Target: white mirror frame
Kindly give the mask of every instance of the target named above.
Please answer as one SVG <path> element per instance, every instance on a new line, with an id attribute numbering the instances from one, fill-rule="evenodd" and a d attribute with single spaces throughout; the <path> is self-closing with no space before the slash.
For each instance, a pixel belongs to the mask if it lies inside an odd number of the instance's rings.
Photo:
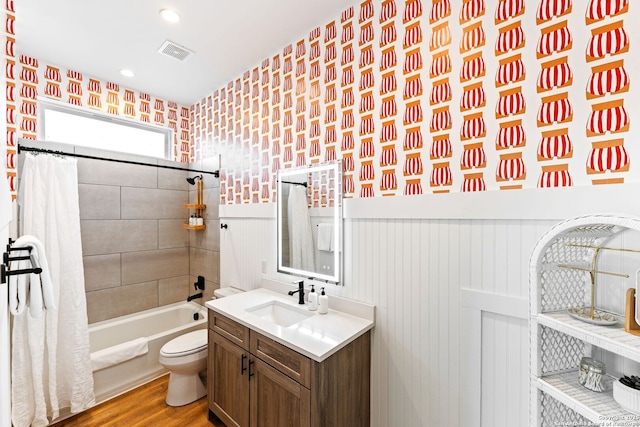
<path id="1" fill-rule="evenodd" d="M 278 170 L 277 175 L 277 233 L 276 237 L 277 243 L 277 270 L 284 273 L 341 284 L 342 274 L 342 253 L 343 247 L 342 236 L 343 232 L 342 227 L 342 161 L 335 161 L 328 163 L 318 164 L 302 167 Z M 315 271 L 310 271 L 298 269 L 283 265 L 283 247 L 282 243 L 283 229 L 283 214 L 282 210 L 284 205 L 282 198 L 283 191 L 282 182 L 294 176 L 306 173 L 313 173 L 332 170 L 335 172 L 335 185 L 333 213 L 333 236 L 334 242 L 338 242 L 333 253 L 333 259 L 334 271 L 332 275 L 328 275 Z"/>

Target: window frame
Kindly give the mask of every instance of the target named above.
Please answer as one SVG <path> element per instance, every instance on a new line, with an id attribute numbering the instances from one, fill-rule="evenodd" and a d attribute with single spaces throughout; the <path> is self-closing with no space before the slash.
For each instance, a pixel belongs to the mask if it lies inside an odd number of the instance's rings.
<path id="1" fill-rule="evenodd" d="M 37 115 L 38 119 L 37 134 L 38 140 L 45 141 L 46 127 L 45 112 L 49 110 L 100 121 L 141 130 L 162 134 L 164 138 L 164 155 L 162 158 L 150 155 L 150 157 L 167 160 L 172 160 L 172 144 L 174 137 L 174 131 L 170 128 L 112 115 L 104 112 L 77 106 L 46 98 L 37 97 L 38 110 Z M 121 153 L 133 155 L 144 155 L 144 154 L 115 150 L 110 147 L 88 147 L 115 151 Z M 55 141 L 60 142 L 64 143 L 64 141 Z"/>

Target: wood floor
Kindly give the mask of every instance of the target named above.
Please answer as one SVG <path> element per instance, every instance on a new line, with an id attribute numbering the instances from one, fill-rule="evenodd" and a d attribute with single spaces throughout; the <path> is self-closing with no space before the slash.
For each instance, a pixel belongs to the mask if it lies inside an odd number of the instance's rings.
<path id="1" fill-rule="evenodd" d="M 170 407 L 165 402 L 169 375 L 160 378 L 72 417 L 54 424 L 55 427 L 176 427 L 225 427 L 218 421 L 212 424 L 208 420 L 208 409 L 206 396 L 191 404 L 180 407 Z"/>

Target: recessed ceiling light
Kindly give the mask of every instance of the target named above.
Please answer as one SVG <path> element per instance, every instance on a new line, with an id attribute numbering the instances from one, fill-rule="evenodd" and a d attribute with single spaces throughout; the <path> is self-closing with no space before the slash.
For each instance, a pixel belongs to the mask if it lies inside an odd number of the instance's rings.
<path id="1" fill-rule="evenodd" d="M 175 23 L 180 21 L 180 16 L 176 11 L 169 9 L 163 9 L 159 11 L 161 16 L 165 21 L 172 23 Z"/>
<path id="2" fill-rule="evenodd" d="M 125 76 L 126 77 L 133 77 L 135 76 L 134 72 L 128 69 L 121 69 L 120 71 L 121 75 Z"/>

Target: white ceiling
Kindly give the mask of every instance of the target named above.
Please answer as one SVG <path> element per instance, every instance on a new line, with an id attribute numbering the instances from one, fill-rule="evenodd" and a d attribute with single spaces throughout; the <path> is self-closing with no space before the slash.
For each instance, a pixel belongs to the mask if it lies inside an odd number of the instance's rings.
<path id="1" fill-rule="evenodd" d="M 352 0 L 20 0 L 15 2 L 16 53 L 34 57 L 48 64 L 78 71 L 91 76 L 186 105 L 191 105 L 259 63 L 264 59 L 282 51 L 285 45 L 308 37 L 310 30 L 339 18 L 342 11 L 353 4 Z M 196 52 L 183 62 L 162 55 L 156 52 L 166 39 Z M 160 19 L 159 12 L 163 7 L 177 10 L 183 19 L 178 24 L 169 24 Z M 120 68 L 128 68 L 135 72 L 135 77 L 127 78 L 120 75 Z"/>

